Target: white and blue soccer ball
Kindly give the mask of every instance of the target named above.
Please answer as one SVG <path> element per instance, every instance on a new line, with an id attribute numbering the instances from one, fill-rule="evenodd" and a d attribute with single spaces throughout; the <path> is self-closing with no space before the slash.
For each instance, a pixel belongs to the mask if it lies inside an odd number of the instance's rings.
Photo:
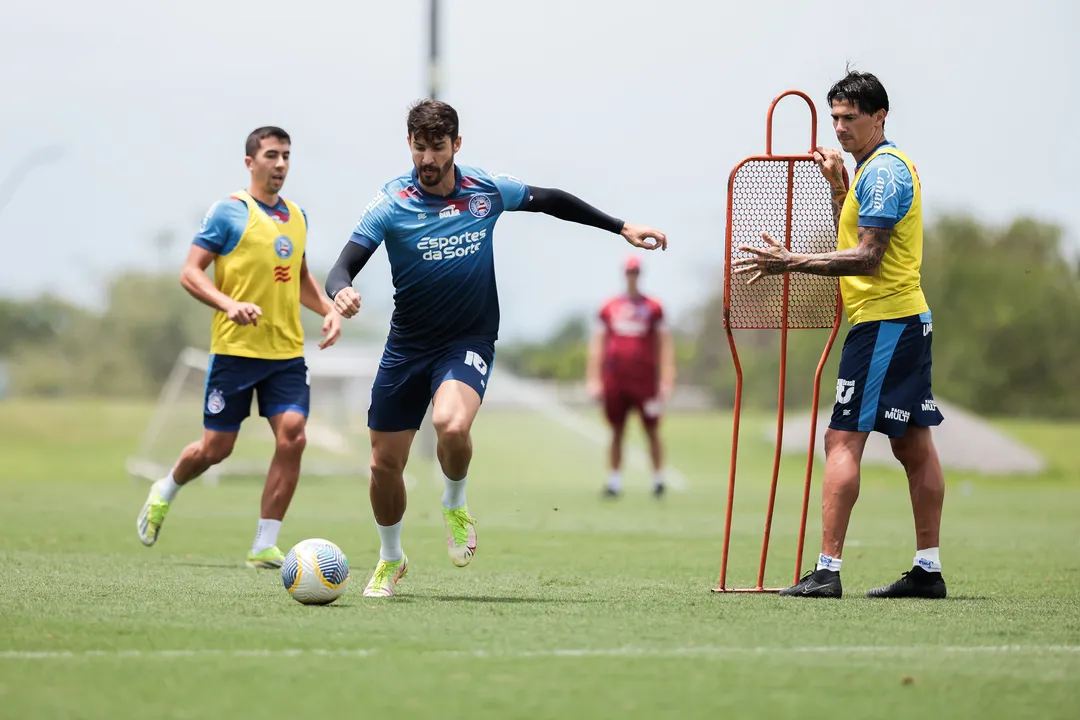
<path id="1" fill-rule="evenodd" d="M 350 575 L 349 563 L 345 555 L 337 545 L 330 541 L 319 538 L 302 540 L 291 548 L 285 558 L 282 568 L 282 582 L 287 592 L 297 601 L 306 605 L 326 605 L 332 603 L 346 591 Z"/>

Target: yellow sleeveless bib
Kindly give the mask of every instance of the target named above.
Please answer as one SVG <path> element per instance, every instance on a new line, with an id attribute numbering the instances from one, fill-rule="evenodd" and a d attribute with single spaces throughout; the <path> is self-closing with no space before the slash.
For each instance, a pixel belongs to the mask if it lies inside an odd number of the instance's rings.
<path id="1" fill-rule="evenodd" d="M 882 147 L 873 153 L 859 168 L 850 186 L 840 218 L 838 240 L 838 250 L 854 248 L 858 246 L 859 203 L 856 194 L 856 188 L 862 173 L 874 158 L 881 154 L 890 154 L 902 161 L 910 172 L 913 184 L 912 204 L 904 217 L 893 227 L 889 244 L 875 276 L 845 276 L 840 278 L 840 287 L 849 322 L 853 325 L 861 322 L 895 319 L 923 313 L 929 309 L 922 290 L 920 273 L 923 250 L 923 234 L 921 184 L 914 165 L 908 157 L 894 147 Z"/>
<path id="2" fill-rule="evenodd" d="M 285 199 L 289 214 L 288 223 L 278 223 L 263 210 L 246 191 L 238 191 L 232 195 L 248 206 L 248 222 L 241 239 L 231 252 L 217 257 L 214 264 L 214 280 L 216 288 L 237 301 L 254 303 L 263 310 L 257 325 L 241 326 L 231 321 L 224 312 L 216 312 L 213 319 L 211 353 L 266 359 L 289 359 L 302 356 L 304 339 L 300 316 L 300 275 L 306 244 L 306 222 L 301 209 Z"/>

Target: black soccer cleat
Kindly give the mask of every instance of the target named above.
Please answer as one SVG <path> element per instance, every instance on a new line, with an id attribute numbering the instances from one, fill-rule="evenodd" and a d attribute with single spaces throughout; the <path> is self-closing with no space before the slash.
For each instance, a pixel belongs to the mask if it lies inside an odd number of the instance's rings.
<path id="1" fill-rule="evenodd" d="M 865 595 L 869 598 L 909 598 L 942 599 L 946 598 L 946 584 L 940 572 L 929 572 L 920 567 L 915 566 L 909 571 L 903 573 L 900 579 L 886 586 L 869 590 Z"/>
<path id="2" fill-rule="evenodd" d="M 659 484 L 654 484 L 652 492 L 653 496 L 657 499 L 661 499 L 665 492 L 666 488 L 664 483 L 657 483 Z"/>
<path id="3" fill-rule="evenodd" d="M 601 497 L 607 499 L 615 499 L 621 497 L 621 491 L 617 489 L 612 488 L 609 486 L 605 486 L 602 490 Z"/>
<path id="4" fill-rule="evenodd" d="M 839 572 L 824 569 L 807 572 L 796 585 L 789 588 L 783 589 L 779 592 L 780 596 L 823 598 L 834 598 L 838 599 L 842 597 L 842 585 Z"/>

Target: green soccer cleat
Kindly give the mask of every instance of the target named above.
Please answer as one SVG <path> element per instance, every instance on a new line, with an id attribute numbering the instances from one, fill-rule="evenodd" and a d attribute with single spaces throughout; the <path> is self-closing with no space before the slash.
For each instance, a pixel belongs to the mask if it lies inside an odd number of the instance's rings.
<path id="1" fill-rule="evenodd" d="M 458 567 L 463 567 L 469 564 L 476 551 L 477 545 L 475 528 L 476 520 L 468 515 L 467 506 L 453 510 L 443 509 L 444 518 L 447 534 L 448 554 L 453 564 Z"/>
<path id="2" fill-rule="evenodd" d="M 170 503 L 164 500 L 159 494 L 155 486 L 151 486 L 149 495 L 137 518 L 137 531 L 141 542 L 148 547 L 153 545 L 157 540 L 161 527 L 170 507 Z"/>
<path id="3" fill-rule="evenodd" d="M 408 558 L 403 554 L 401 560 L 395 561 L 380 560 L 370 580 L 363 593 L 363 597 L 389 597 L 395 595 L 396 583 L 406 575 L 408 568 Z"/>
<path id="4" fill-rule="evenodd" d="M 246 565 L 251 568 L 260 569 L 280 569 L 284 563 L 285 556 L 279 548 L 274 546 L 255 553 L 249 552 L 246 561 Z"/>

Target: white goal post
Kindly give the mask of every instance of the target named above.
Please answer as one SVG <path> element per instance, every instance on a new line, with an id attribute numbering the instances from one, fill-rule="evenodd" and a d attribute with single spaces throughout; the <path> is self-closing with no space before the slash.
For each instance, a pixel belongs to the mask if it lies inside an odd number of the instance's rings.
<path id="1" fill-rule="evenodd" d="M 366 409 L 382 349 L 381 345 L 342 345 L 323 352 L 314 346 L 304 348 L 311 386 L 311 411 L 306 432 L 308 444 L 303 463 L 303 474 L 313 476 L 354 476 L 367 474 L 369 448 L 366 427 Z M 127 461 L 127 471 L 131 476 L 152 480 L 163 477 L 184 447 L 202 436 L 202 410 L 209 356 L 206 351 L 190 347 L 181 352 L 161 390 L 152 417 L 141 435 L 136 451 Z M 267 423 L 257 415 L 257 407 L 254 401 L 250 416 L 244 423 L 232 455 L 205 475 L 206 481 L 215 482 L 222 476 L 265 475 L 273 452 L 273 437 Z M 427 431 L 415 448 L 421 458 L 434 441 L 427 442 Z"/>
<path id="2" fill-rule="evenodd" d="M 367 477 L 370 449 L 366 424 L 370 393 L 383 348 L 382 343 L 339 344 L 323 352 L 313 345 L 304 348 L 311 382 L 311 408 L 306 432 L 307 440 L 302 472 L 307 477 Z M 201 437 L 208 352 L 190 347 L 181 352 L 161 390 L 153 413 L 142 433 L 135 451 L 127 461 L 127 473 L 133 477 L 153 481 L 165 476 L 185 446 Z M 498 368 L 484 400 L 483 414 L 516 413 L 538 417 L 561 431 L 546 439 L 554 443 L 583 441 L 602 455 L 610 434 L 595 412 L 587 414 L 560 400 L 566 394 L 550 384 L 520 377 Z M 205 482 L 214 483 L 227 476 L 263 476 L 267 471 L 274 448 L 273 434 L 253 403 L 251 414 L 244 424 L 232 455 L 202 476 Z M 414 442 L 406 482 L 412 488 L 424 474 L 441 487 L 442 479 L 435 452 L 436 444 L 430 409 Z M 648 472 L 648 458 L 643 448 L 628 437 L 625 452 L 627 471 Z M 682 490 L 687 484 L 685 476 L 669 462 L 664 472 L 671 490 Z"/>

